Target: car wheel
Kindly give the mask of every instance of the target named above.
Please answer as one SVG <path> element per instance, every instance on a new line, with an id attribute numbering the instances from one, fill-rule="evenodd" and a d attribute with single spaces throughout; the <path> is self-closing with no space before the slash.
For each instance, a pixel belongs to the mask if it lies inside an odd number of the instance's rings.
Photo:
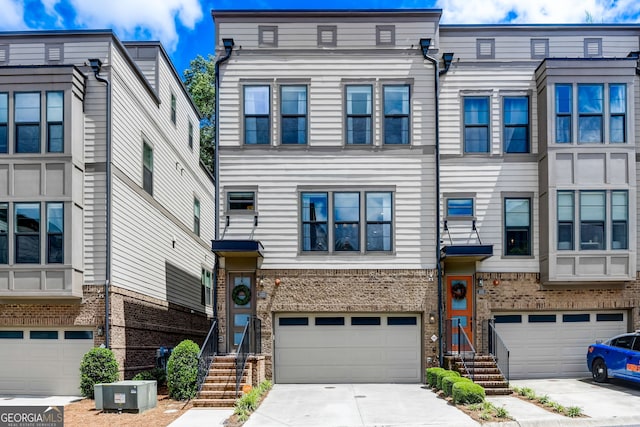
<path id="1" fill-rule="evenodd" d="M 592 368 L 592 376 L 595 382 L 602 383 L 607 382 L 608 380 L 607 368 L 605 363 L 603 359 L 599 358 L 593 361 Z"/>

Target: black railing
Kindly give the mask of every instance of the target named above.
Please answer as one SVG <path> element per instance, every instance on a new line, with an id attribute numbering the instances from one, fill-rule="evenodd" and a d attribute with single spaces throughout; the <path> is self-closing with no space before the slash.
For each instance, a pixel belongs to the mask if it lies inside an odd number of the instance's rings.
<path id="1" fill-rule="evenodd" d="M 473 381 L 473 370 L 469 368 L 473 363 L 475 361 L 476 351 L 474 347 L 460 323 L 460 319 L 456 318 L 454 319 L 447 319 L 445 323 L 445 328 L 446 350 L 448 354 L 456 356 L 460 359 L 466 372 Z"/>
<path id="2" fill-rule="evenodd" d="M 211 364 L 218 351 L 218 329 L 217 320 L 213 320 L 211 327 L 198 355 L 198 364 L 197 387 L 198 392 L 200 391 L 206 377 Z"/>
<path id="3" fill-rule="evenodd" d="M 261 320 L 254 316 L 248 321 L 239 344 L 238 344 L 235 364 L 236 368 L 236 397 L 239 393 L 239 389 L 249 355 L 261 353 Z"/>
<path id="4" fill-rule="evenodd" d="M 509 382 L 509 351 L 501 338 L 495 328 L 495 322 L 493 318 L 487 322 L 488 353 L 493 357 L 499 370 L 507 382 Z"/>

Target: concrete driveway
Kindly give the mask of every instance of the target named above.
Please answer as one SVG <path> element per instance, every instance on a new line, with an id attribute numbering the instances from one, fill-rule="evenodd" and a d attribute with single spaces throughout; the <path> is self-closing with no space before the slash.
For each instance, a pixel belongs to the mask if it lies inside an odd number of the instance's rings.
<path id="1" fill-rule="evenodd" d="M 459 427 L 480 425 L 465 414 L 438 397 L 428 389 L 423 389 L 423 384 L 340 384 L 334 385 L 318 384 L 306 385 L 276 384 L 256 412 L 252 414 L 244 427 L 280 427 L 284 426 L 307 427 L 316 426 L 321 427 L 390 426 L 455 426 Z"/>

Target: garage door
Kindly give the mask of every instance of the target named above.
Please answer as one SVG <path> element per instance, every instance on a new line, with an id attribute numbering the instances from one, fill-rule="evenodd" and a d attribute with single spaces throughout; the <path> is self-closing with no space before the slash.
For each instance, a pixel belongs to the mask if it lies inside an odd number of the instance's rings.
<path id="1" fill-rule="evenodd" d="M 308 383 L 397 382 L 412 383 L 421 381 L 421 363 L 420 350 L 421 324 L 419 315 L 395 314 L 302 314 L 296 315 L 288 314 L 276 316 L 275 339 L 275 380 L 280 383 Z"/>
<path id="2" fill-rule="evenodd" d="M 571 377 L 589 376 L 586 364 L 586 356 L 588 345 L 598 340 L 603 340 L 627 331 L 627 314 L 622 311 L 603 311 L 581 312 L 563 312 L 500 313 L 494 315 L 497 331 L 510 352 L 509 374 L 512 379 L 527 378 Z"/>
<path id="3" fill-rule="evenodd" d="M 80 380 L 79 367 L 83 355 L 93 347 L 93 332 L 89 330 L 59 329 L 12 329 L 2 328 L 0 334 L 0 394 L 53 395 L 79 395 L 79 388 Z"/>

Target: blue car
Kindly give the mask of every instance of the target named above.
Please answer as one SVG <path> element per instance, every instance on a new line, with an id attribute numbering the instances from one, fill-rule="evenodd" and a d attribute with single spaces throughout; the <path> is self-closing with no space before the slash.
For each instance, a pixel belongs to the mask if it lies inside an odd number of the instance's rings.
<path id="1" fill-rule="evenodd" d="M 607 382 L 609 378 L 618 378 L 632 381 L 640 383 L 640 331 L 619 335 L 612 338 L 607 341 L 590 345 L 588 349 L 587 358 L 587 364 L 594 380 L 600 383 Z"/>

